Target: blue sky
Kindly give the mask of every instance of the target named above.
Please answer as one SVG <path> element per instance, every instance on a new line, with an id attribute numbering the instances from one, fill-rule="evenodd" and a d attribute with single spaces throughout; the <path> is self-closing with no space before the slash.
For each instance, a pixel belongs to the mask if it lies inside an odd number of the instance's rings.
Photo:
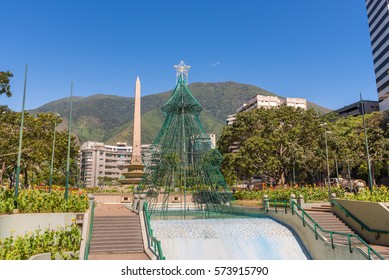
<path id="1" fill-rule="evenodd" d="M 325 107 L 336 109 L 358 100 L 360 91 L 365 99 L 378 100 L 377 96 L 365 4 L 365 0 L 303 0 L 289 1 L 248 0 L 230 1 L 213 0 L 179 1 L 117 1 L 77 1 L 73 0 L 53 1 L 27 1 L 14 0 L 1 2 L 1 15 L 2 27 L 0 45 L 0 70 L 11 70 L 14 74 L 11 84 L 14 96 L 10 98 L 0 95 L 0 104 L 6 104 L 14 110 L 21 110 L 25 64 L 28 64 L 26 108 L 32 109 L 54 100 L 70 96 L 70 82 L 74 81 L 74 96 L 85 96 L 100 93 L 133 97 L 136 75 L 140 76 L 143 95 L 158 93 L 172 89 L 175 85 L 175 71 L 173 66 L 183 60 L 192 67 L 189 73 L 189 82 L 213 82 L 232 81 L 254 85 L 286 97 L 301 97 Z"/>

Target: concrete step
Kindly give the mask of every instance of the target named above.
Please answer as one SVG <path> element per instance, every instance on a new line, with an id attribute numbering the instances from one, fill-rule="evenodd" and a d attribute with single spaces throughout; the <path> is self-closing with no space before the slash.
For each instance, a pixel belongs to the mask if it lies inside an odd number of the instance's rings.
<path id="1" fill-rule="evenodd" d="M 93 243 L 94 246 L 105 245 L 109 246 L 114 245 L 118 245 L 120 244 L 124 246 L 135 245 L 140 245 L 138 244 L 142 242 L 142 239 L 134 239 L 129 238 L 129 239 L 114 240 L 98 239 L 92 239 Z"/>
<path id="2" fill-rule="evenodd" d="M 121 229 L 119 230 L 128 229 L 139 229 L 141 228 L 140 224 L 102 224 L 98 223 L 93 225 L 93 229 L 104 229 L 108 230 Z"/>
<path id="3" fill-rule="evenodd" d="M 96 230 L 117 231 L 121 230 L 126 231 L 130 231 L 141 230 L 141 226 L 139 225 L 130 225 L 132 226 L 124 225 L 125 226 L 121 225 L 112 226 L 108 225 L 94 225 L 93 230 L 98 229 Z"/>
<path id="4" fill-rule="evenodd" d="M 140 227 L 132 228 L 127 227 L 121 228 L 123 227 L 96 227 L 98 228 L 94 228 L 92 234 L 95 232 L 111 232 L 115 233 L 120 232 L 125 232 L 130 233 L 137 232 L 141 232 L 141 228 Z"/>
<path id="5" fill-rule="evenodd" d="M 97 217 L 93 220 L 96 222 L 107 223 L 134 223 L 138 222 L 139 224 L 139 219 L 138 217 L 130 218 L 125 218 L 125 216 L 123 220 L 123 218 L 118 219 L 116 218 L 99 217 Z"/>
<path id="6" fill-rule="evenodd" d="M 321 227 L 325 230 L 331 232 L 343 233 L 348 234 L 354 234 L 354 233 L 351 229 L 347 229 L 338 227 L 333 227 L 329 228 Z"/>
<path id="7" fill-rule="evenodd" d="M 346 227 L 348 226 L 344 223 L 339 221 L 335 221 L 321 220 L 317 220 L 315 219 L 316 222 L 322 226 L 341 226 Z"/>
<path id="8" fill-rule="evenodd" d="M 116 215 L 116 213 L 109 212 L 104 215 L 98 215 L 94 217 L 97 219 L 129 219 L 139 219 L 139 216 L 137 215 L 124 215 L 126 216 L 120 215 L 121 216 Z M 126 214 L 125 212 L 124 214 Z"/>
<path id="9" fill-rule="evenodd" d="M 312 211 L 310 212 L 325 212 L 332 213 L 330 207 L 329 209 L 325 208 L 311 207 L 313 208 L 305 209 L 304 210 L 304 211 L 308 212 Z"/>
<path id="10" fill-rule="evenodd" d="M 105 236 L 98 236 L 96 237 L 92 237 L 92 241 L 95 242 L 106 242 L 106 243 L 110 242 L 114 243 L 121 242 L 127 242 L 142 241 L 143 239 L 139 236 L 130 236 L 113 239 L 109 237 Z"/>
<path id="11" fill-rule="evenodd" d="M 118 252 L 122 253 L 123 251 L 130 252 L 142 252 L 144 251 L 143 246 L 139 245 L 129 246 L 130 245 L 115 244 L 111 244 L 109 245 L 94 245 L 90 247 L 90 252 Z"/>
<path id="12" fill-rule="evenodd" d="M 112 234 L 98 234 L 96 235 L 92 235 L 92 240 L 107 240 L 120 239 L 118 240 L 125 239 L 129 239 L 127 238 L 135 239 L 139 239 L 140 237 L 140 235 L 134 235 L 134 236 L 126 234 L 116 234 L 118 235 Z"/>
<path id="13" fill-rule="evenodd" d="M 372 248 L 384 258 L 387 260 L 389 260 L 389 247 L 387 246 L 375 245 L 371 245 Z"/>
<path id="14" fill-rule="evenodd" d="M 95 217 L 96 221 L 111 220 L 111 221 L 122 220 L 134 221 L 139 220 L 139 217 L 137 216 L 99 216 Z"/>

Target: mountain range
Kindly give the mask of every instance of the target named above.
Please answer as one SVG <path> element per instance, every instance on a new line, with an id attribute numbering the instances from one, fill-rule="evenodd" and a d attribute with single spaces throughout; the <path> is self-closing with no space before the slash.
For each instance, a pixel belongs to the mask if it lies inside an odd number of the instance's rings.
<path id="1" fill-rule="evenodd" d="M 112 95 L 96 94 L 86 97 L 73 97 L 72 132 L 77 135 L 80 143 L 87 141 L 96 141 L 114 145 L 118 142 L 125 142 L 131 145 L 132 141 L 132 136 L 134 101 L 134 97 L 127 97 Z M 217 138 L 220 137 L 227 115 L 235 113 L 237 108 L 241 106 L 244 102 L 256 95 L 277 95 L 255 86 L 228 81 L 229 82 L 205 83 L 198 82 L 189 84 L 189 87 L 194 96 L 204 108 L 199 117 L 202 123 L 204 128 L 207 133 L 215 133 Z M 151 143 L 162 126 L 164 118 L 161 108 L 168 100 L 173 90 L 165 92 L 144 96 L 141 99 L 142 130 L 141 128 L 142 143 Z M 41 112 L 48 112 L 59 113 L 64 121 L 59 128 L 66 128 L 68 123 L 69 109 L 69 98 L 64 98 L 46 104 L 36 109 L 29 111 L 35 114 Z M 313 109 L 322 114 L 330 112 L 331 110 L 307 101 L 308 109 Z"/>

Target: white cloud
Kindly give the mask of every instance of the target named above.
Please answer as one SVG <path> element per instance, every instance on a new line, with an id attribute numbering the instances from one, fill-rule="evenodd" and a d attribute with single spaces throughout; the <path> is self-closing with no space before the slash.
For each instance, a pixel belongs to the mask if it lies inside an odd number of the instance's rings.
<path id="1" fill-rule="evenodd" d="M 210 65 L 210 67 L 213 67 L 211 68 L 219 66 L 221 63 L 222 62 L 218 61 L 217 62 Z"/>

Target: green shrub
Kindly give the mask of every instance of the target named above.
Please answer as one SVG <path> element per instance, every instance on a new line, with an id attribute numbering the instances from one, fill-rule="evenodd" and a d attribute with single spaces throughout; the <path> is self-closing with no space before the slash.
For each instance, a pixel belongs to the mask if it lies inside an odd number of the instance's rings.
<path id="1" fill-rule="evenodd" d="M 64 195 L 64 191 L 57 190 L 53 190 L 50 192 L 40 189 L 35 190 L 31 189 L 23 190 L 25 189 L 19 191 L 17 202 L 19 213 L 31 213 L 54 212 L 85 212 L 89 205 L 89 201 L 87 195 L 84 191 L 76 190 L 68 192 L 68 201 L 65 200 Z M 0 188 L 0 214 L 10 214 L 14 209 L 14 191 L 9 189 L 4 190 Z"/>
<path id="2" fill-rule="evenodd" d="M 42 229 L 38 229 L 34 232 L 27 233 L 23 236 L 16 236 L 11 235 L 9 238 L 0 239 L 0 260 L 25 260 L 36 254 L 47 253 L 51 253 L 51 257 L 53 260 L 58 252 L 62 259 L 79 259 L 78 254 L 81 242 L 81 230 L 77 225 L 73 224 L 63 228 L 59 227 L 57 230 L 45 229 L 42 233 Z M 71 252 L 76 253 L 69 256 L 64 254 L 66 252 Z"/>
<path id="3" fill-rule="evenodd" d="M 238 200 L 261 200 L 264 195 L 268 195 L 269 199 L 285 200 L 289 200 L 291 193 L 295 194 L 297 198 L 301 194 L 303 195 L 306 202 L 313 202 L 328 201 L 328 187 L 292 187 L 280 186 L 282 187 L 266 188 L 262 190 L 239 190 L 234 193 L 234 198 Z M 365 201 L 378 202 L 385 202 L 389 201 L 389 189 L 386 187 L 374 187 L 372 193 L 368 189 L 362 190 L 357 194 L 347 193 L 343 188 L 334 186 L 331 189 L 331 193 L 335 193 L 337 198 L 344 199 Z"/>

